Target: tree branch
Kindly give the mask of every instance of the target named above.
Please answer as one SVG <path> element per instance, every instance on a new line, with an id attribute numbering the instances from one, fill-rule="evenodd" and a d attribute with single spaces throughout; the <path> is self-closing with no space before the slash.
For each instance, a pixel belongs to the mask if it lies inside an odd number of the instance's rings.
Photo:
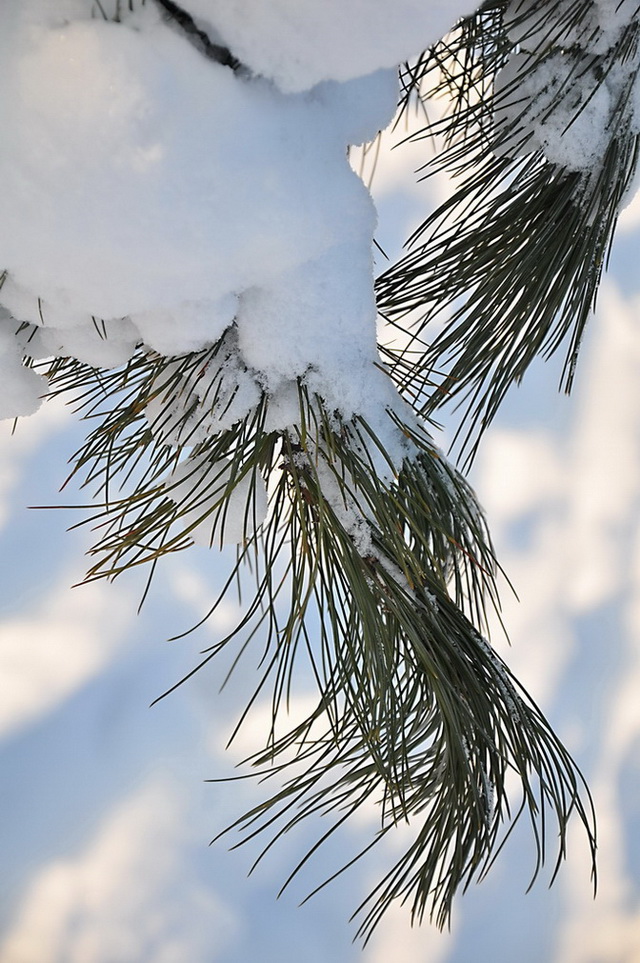
<path id="1" fill-rule="evenodd" d="M 222 45 L 214 43 L 205 32 L 198 27 L 190 14 L 172 0 L 156 0 L 157 4 L 164 10 L 168 18 L 176 24 L 180 30 L 195 47 L 208 58 L 235 71 L 241 70 L 242 64 L 231 53 L 229 49 Z"/>

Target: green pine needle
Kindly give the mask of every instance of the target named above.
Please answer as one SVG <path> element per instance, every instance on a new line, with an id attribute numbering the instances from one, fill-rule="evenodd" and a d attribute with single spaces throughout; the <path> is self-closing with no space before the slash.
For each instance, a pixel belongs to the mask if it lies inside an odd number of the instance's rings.
<path id="1" fill-rule="evenodd" d="M 365 942 L 393 900 L 410 903 L 413 920 L 429 915 L 440 928 L 448 923 L 455 894 L 486 874 L 521 815 L 529 819 L 535 847 L 532 883 L 545 863 L 553 830 L 552 880 L 565 856 L 569 819 L 575 814 L 585 830 L 595 870 L 595 816 L 583 777 L 533 701 L 485 640 L 489 610 L 499 613 L 498 568 L 482 511 L 465 479 L 438 451 L 425 427 L 436 408 L 452 398 L 469 406 L 462 431 L 471 452 L 504 397 L 539 352 L 547 357 L 568 341 L 563 384 L 569 388 L 584 327 L 592 310 L 621 202 L 637 164 L 638 139 L 631 124 L 631 92 L 639 65 L 637 15 L 610 50 L 589 52 L 598 35 L 592 0 L 491 0 L 402 73 L 401 113 L 443 94 L 452 104 L 444 119 L 413 136 L 443 138 L 444 149 L 430 169 L 447 171 L 459 179 L 455 193 L 410 238 L 408 253 L 378 279 L 380 312 L 405 334 L 406 348 L 380 348 L 389 372 L 409 403 L 402 418 L 392 410 L 383 437 L 362 417 L 343 419 L 299 380 L 296 424 L 273 428 L 269 400 L 240 360 L 234 326 L 209 349 L 170 359 L 140 347 L 128 365 L 101 372 L 68 358 L 35 365 L 49 378 L 52 395 L 67 396 L 88 425 L 86 440 L 73 456 L 71 474 L 91 491 L 94 540 L 87 580 L 117 577 L 135 566 L 147 566 L 151 577 L 162 558 L 203 539 L 216 548 L 241 528 L 236 563 L 204 622 L 239 584 L 243 587 L 243 612 L 234 631 L 211 646 L 187 679 L 224 649 L 235 650 L 234 669 L 249 646 L 261 645 L 261 669 L 254 692 L 238 721 L 232 740 L 258 698 L 269 697 L 272 717 L 262 748 L 246 761 L 252 773 L 278 787 L 225 831 L 240 830 L 240 844 L 260 836 L 264 854 L 282 835 L 315 814 L 327 828 L 286 880 L 285 887 L 324 841 L 371 799 L 379 805 L 380 825 L 365 852 L 406 821 L 414 828 L 413 843 L 356 910 Z M 526 79 L 559 52 L 569 69 L 548 116 L 563 108 L 573 82 L 589 75 L 602 84 L 614 70 L 625 69 L 603 155 L 592 170 L 568 170 L 529 145 L 529 121 L 539 105 L 517 101 Z M 315 678 L 318 700 L 306 720 L 288 723 L 287 708 L 301 670 Z M 118 20 L 134 8 L 133 0 L 91 0 L 95 15 Z M 495 84 L 510 56 L 538 37 L 537 46 L 506 85 Z M 428 341 L 443 312 L 449 314 L 441 331 Z M 108 337 L 108 324 L 95 320 L 101 336 Z"/>
<path id="2" fill-rule="evenodd" d="M 453 400 L 465 411 L 457 434 L 472 458 L 480 435 L 494 417 L 510 386 L 519 382 L 537 354 L 547 358 L 566 344 L 562 386 L 569 391 L 585 326 L 592 313 L 620 209 L 637 167 L 638 139 L 633 122 L 633 91 L 640 63 L 638 9 L 612 48 L 598 54 L 590 52 L 599 28 L 592 23 L 592 0 L 557 3 L 544 0 L 521 5 L 525 13 L 512 20 L 524 33 L 541 31 L 544 39 L 534 53 L 521 58 L 513 79 L 503 87 L 494 87 L 497 75 L 517 48 L 503 24 L 506 10 L 519 5 L 491 0 L 405 73 L 404 108 L 417 96 L 429 98 L 446 94 L 453 104 L 446 118 L 412 135 L 412 139 L 440 136 L 446 145 L 426 171 L 446 170 L 458 180 L 454 194 L 429 216 L 408 241 L 408 253 L 378 279 L 378 305 L 383 316 L 408 333 L 409 341 L 396 362 L 395 377 L 401 390 L 420 399 L 417 405 L 425 415 Z M 617 99 L 612 107 L 606 147 L 594 168 L 575 171 L 547 159 L 542 148 L 528 148 L 529 126 L 537 107 L 522 98 L 523 84 L 541 64 L 561 52 L 567 63 L 562 85 L 541 121 L 567 110 L 566 93 L 589 78 L 591 98 L 614 71 L 625 70 L 624 80 L 617 80 Z M 563 38 L 579 25 L 585 46 L 563 47 Z M 508 104 L 517 104 L 515 119 L 499 121 Z M 575 104 L 574 118 L 589 105 L 584 100 Z M 429 341 L 430 330 L 445 317 L 444 324 Z M 443 372 L 437 387 L 433 388 L 434 372 Z"/>
<path id="3" fill-rule="evenodd" d="M 235 487 L 248 481 L 244 515 L 245 537 L 235 567 L 210 616 L 250 562 L 242 587 L 253 590 L 236 630 L 210 648 L 192 674 L 232 643 L 242 649 L 259 634 L 263 644 L 262 674 L 239 726 L 257 698 L 270 692 L 272 721 L 262 749 L 247 761 L 259 776 L 279 779 L 280 788 L 234 824 L 245 840 L 265 834 L 273 841 L 313 813 L 327 818 L 326 839 L 369 798 L 380 803 L 380 826 L 371 846 L 403 821 L 416 827 L 415 842 L 360 907 L 360 934 L 366 941 L 392 900 L 409 901 L 416 921 L 426 913 L 441 927 L 448 922 L 455 892 L 486 873 L 516 818 L 528 814 L 536 846 L 535 877 L 545 859 L 546 827 L 551 817 L 557 825 L 556 868 L 564 855 L 568 820 L 574 812 L 583 823 L 594 855 L 595 837 L 590 798 L 579 772 L 540 712 L 482 636 L 488 604 L 497 608 L 496 563 L 482 512 L 465 480 L 439 453 L 424 430 L 389 413 L 391 430 L 405 439 L 408 455 L 392 472 L 393 459 L 364 419 L 343 420 L 299 384 L 299 420 L 287 430 L 268 430 L 268 399 L 265 395 L 242 419 L 191 444 L 202 425 L 213 425 L 230 404 L 229 363 L 234 334 L 230 331 L 213 349 L 171 360 L 141 351 L 123 369 L 99 374 L 71 360 L 52 363 L 49 373 L 53 393 L 71 393 L 93 429 L 72 461 L 101 504 L 92 519 L 97 538 L 87 579 L 114 578 L 134 566 L 151 563 L 190 544 L 190 532 L 207 519 L 214 535 L 224 531 L 224 515 Z M 182 495 L 177 505 L 171 498 L 171 474 L 178 462 L 208 466 L 217 500 Z M 318 687 L 317 705 L 305 720 L 282 733 L 288 702 L 301 666 L 310 669 Z M 267 483 L 270 513 L 263 524 L 256 516 L 256 490 Z M 230 480 L 220 489 L 218 464 L 223 456 L 231 463 Z M 519 776 L 520 799 L 509 800 L 507 773 Z"/>

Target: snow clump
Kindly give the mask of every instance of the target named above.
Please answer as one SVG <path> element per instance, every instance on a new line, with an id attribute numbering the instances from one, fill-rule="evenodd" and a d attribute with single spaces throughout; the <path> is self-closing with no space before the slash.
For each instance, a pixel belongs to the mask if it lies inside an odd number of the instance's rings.
<path id="1" fill-rule="evenodd" d="M 473 12 L 476 0 L 404 0 L 393 6 L 382 0 L 185 0 L 183 8 L 214 43 L 224 44 L 243 65 L 238 71 L 207 56 L 159 3 L 134 3 L 132 10 L 90 0 L 25 0 L 0 4 L 0 221 L 4 227 L 0 239 L 0 417 L 33 413 L 45 391 L 45 381 L 28 364 L 51 357 L 73 358 L 100 370 L 124 365 L 140 348 L 170 360 L 224 344 L 208 374 L 169 398 L 170 387 L 149 402 L 146 419 L 161 442 L 188 449 L 250 411 L 265 394 L 269 397 L 269 429 L 285 429 L 298 418 L 297 385 L 300 381 L 344 420 L 363 415 L 401 461 L 408 443 L 386 414 L 388 408 L 409 417 L 389 379 L 380 369 L 377 351 L 372 246 L 377 215 L 369 192 L 348 163 L 348 147 L 369 141 L 392 120 L 398 96 L 397 64 L 437 40 L 457 17 Z M 223 364 L 225 403 L 206 418 L 207 380 L 219 374 Z M 183 499 L 185 483 L 201 490 L 190 458 L 167 486 Z M 230 519 L 220 538 L 231 541 L 241 529 Z M 213 534 L 192 526 L 192 537 L 210 543 Z M 185 397 L 193 405 L 194 417 L 185 419 Z M 262 510 L 260 496 L 254 495 L 256 519 Z"/>
<path id="2" fill-rule="evenodd" d="M 381 67 L 392 68 L 418 54 L 441 38 L 459 18 L 473 14 L 479 5 L 476 0 L 359 0 L 264 0 L 189 0 L 188 9 L 205 27 L 209 35 L 216 34 L 244 64 L 256 73 L 272 80 L 285 92 L 299 92 L 327 80 L 345 81 L 371 73 Z"/>
<path id="3" fill-rule="evenodd" d="M 349 418 L 372 392 L 367 385 L 377 360 L 371 250 L 376 217 L 370 194 L 348 164 L 347 148 L 372 138 L 393 116 L 397 94 L 396 71 L 382 70 L 342 83 L 331 80 L 297 94 L 285 94 L 267 80 L 241 75 L 203 56 L 149 2 L 119 23 L 91 17 L 92 3 L 69 0 L 53 7 L 44 0 L 25 0 L 0 8 L 0 127 L 1 222 L 0 265 L 7 274 L 0 301 L 16 320 L 38 328 L 30 342 L 30 357 L 71 356 L 97 367 L 112 367 L 127 361 L 139 343 L 168 357 L 199 350 L 216 343 L 233 323 L 237 328 L 239 349 L 260 388 L 270 392 L 312 370 L 315 382 Z"/>

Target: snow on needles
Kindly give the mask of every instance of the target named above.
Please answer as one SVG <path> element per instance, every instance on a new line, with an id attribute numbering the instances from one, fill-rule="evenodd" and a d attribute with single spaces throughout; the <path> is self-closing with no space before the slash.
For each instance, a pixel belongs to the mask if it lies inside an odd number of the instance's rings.
<path id="1" fill-rule="evenodd" d="M 548 8 L 530 0 L 512 0 L 505 11 L 505 24 L 510 40 L 518 46 L 497 78 L 498 124 L 514 127 L 514 134 L 499 146 L 500 153 L 519 155 L 541 148 L 547 160 L 568 170 L 587 172 L 595 170 L 605 154 L 613 126 L 620 123 L 621 112 L 626 111 L 628 118 L 624 120 L 636 131 L 640 130 L 640 107 L 637 81 L 639 53 L 638 49 L 622 51 L 615 57 L 610 57 L 624 31 L 638 16 L 638 0 L 594 0 L 584 15 L 573 17 L 574 0 L 560 0 L 554 7 L 555 29 L 550 31 Z"/>
<path id="2" fill-rule="evenodd" d="M 205 57 L 163 19 L 158 8 L 150 2 L 120 23 L 91 17 L 92 3 L 66 0 L 53 12 L 45 0 L 3 4 L 0 13 L 0 128 L 1 223 L 0 266 L 6 272 L 0 302 L 15 320 L 37 326 L 28 343 L 31 357 L 72 356 L 99 368 L 126 362 L 139 342 L 169 357 L 215 344 L 232 323 L 237 324 L 239 349 L 261 388 L 271 392 L 311 370 L 321 393 L 349 417 L 368 397 L 376 351 L 371 249 L 376 216 L 370 195 L 347 161 L 347 146 L 368 140 L 391 121 L 397 97 L 396 71 L 383 69 L 343 84 L 330 80 L 302 93 L 285 94 L 267 80 L 242 76 Z M 16 371 L 14 353 L 4 351 L 2 369 Z M 23 414 L 34 407 L 31 402 L 5 414 Z"/>
<path id="3" fill-rule="evenodd" d="M 71 357 L 98 369 L 124 365 L 140 345 L 170 359 L 225 342 L 224 366 L 231 405 L 211 417 L 213 431 L 227 418 L 244 418 L 264 392 L 270 398 L 270 428 L 287 428 L 297 418 L 294 389 L 299 378 L 345 419 L 363 414 L 402 459 L 407 442 L 386 416 L 387 409 L 403 410 L 403 404 L 378 366 L 372 251 L 376 214 L 370 194 L 348 163 L 348 147 L 369 141 L 392 120 L 397 100 L 397 63 L 436 40 L 473 3 L 404 2 L 390 14 L 387 2 L 296 3 L 192 2 L 184 5 L 214 42 L 225 43 L 244 66 L 237 71 L 205 55 L 159 4 L 148 2 L 111 19 L 90 0 L 13 0 L 0 6 L 0 223 L 0 417 L 32 414 L 46 390 L 45 379 L 23 364 L 23 358 Z M 150 404 L 147 422 L 164 443 L 180 445 L 180 403 L 168 398 L 169 417 Z M 183 486 L 195 486 L 196 467 L 177 468 Z M 205 496 L 217 502 L 225 484 Z M 176 477 L 167 486 L 183 497 Z M 188 448 L 198 443 L 194 428 Z"/>
<path id="4" fill-rule="evenodd" d="M 45 379 L 22 364 L 23 358 L 72 357 L 99 369 L 123 365 L 140 345 L 170 359 L 225 342 L 224 362 L 232 404 L 223 417 L 242 419 L 264 392 L 270 399 L 270 428 L 285 429 L 296 419 L 295 387 L 299 379 L 345 419 L 362 414 L 398 460 L 406 454 L 406 443 L 385 413 L 389 409 L 410 417 L 378 364 L 372 254 L 376 214 L 369 192 L 348 164 L 348 147 L 368 141 L 392 120 L 397 100 L 397 64 L 440 38 L 459 17 L 474 12 L 476 0 L 235 0 L 184 0 L 184 10 L 213 43 L 227 46 L 243 68 L 236 70 L 205 55 L 157 2 L 138 3 L 111 21 L 94 0 L 8 0 L 0 5 L 0 224 L 0 417 L 32 414 L 46 390 Z M 611 26 L 611 43 L 624 25 L 624 11 L 611 18 L 611 0 L 598 0 L 597 9 Z M 168 421 L 150 410 L 148 423 L 166 439 L 180 419 L 175 411 Z M 590 132 L 607 107 L 594 100 L 582 114 Z M 531 0 L 513 0 L 517 12 Z M 547 75 L 530 81 L 549 86 Z"/>

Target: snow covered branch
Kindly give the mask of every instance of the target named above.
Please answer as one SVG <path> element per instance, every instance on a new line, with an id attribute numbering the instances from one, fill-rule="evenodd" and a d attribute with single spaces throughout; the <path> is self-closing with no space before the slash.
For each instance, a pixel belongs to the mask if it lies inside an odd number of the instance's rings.
<path id="1" fill-rule="evenodd" d="M 488 0 L 477 11 L 475 0 L 191 0 L 185 7 L 168 0 L 97 6 L 90 0 L 25 0 L 0 6 L 0 417 L 31 415 L 47 390 L 70 397 L 88 423 L 87 439 L 73 458 L 74 472 L 92 491 L 99 533 L 88 578 L 112 577 L 193 545 L 238 545 L 232 579 L 251 561 L 253 592 L 237 628 L 204 658 L 260 631 L 266 637 L 267 667 L 256 688 L 272 683 L 274 722 L 253 762 L 284 774 L 282 788 L 238 825 L 268 831 L 275 811 L 287 830 L 306 812 L 354 811 L 372 795 L 381 805 L 380 838 L 405 818 L 417 825 L 416 841 L 370 898 L 361 931 L 366 937 L 393 899 L 411 897 L 414 915 L 446 924 L 456 889 L 485 874 L 515 813 L 526 812 L 533 825 L 539 868 L 545 854 L 545 826 L 554 817 L 561 860 L 570 816 L 576 813 L 595 852 L 592 806 L 579 772 L 540 712 L 485 641 L 486 607 L 497 606 L 497 566 L 483 513 L 465 479 L 436 446 L 429 417 L 444 398 L 471 393 L 471 428 L 484 426 L 533 356 L 569 340 L 568 382 L 621 206 L 633 180 L 638 154 L 639 8 L 628 0 Z M 444 147 L 434 166 L 458 177 L 453 196 L 420 227 L 406 256 L 374 283 L 373 240 L 377 216 L 369 191 L 348 163 L 348 148 L 370 141 L 416 98 L 447 95 L 451 110 L 415 137 L 439 135 Z M 275 738 L 282 698 L 302 658 L 318 683 L 318 705 L 303 723 Z M 404 332 L 406 347 L 376 345 L 378 309 Z M 426 326 L 446 308 L 451 316 L 430 344 Z M 509 801 L 507 772 L 520 777 L 521 807 Z"/>

